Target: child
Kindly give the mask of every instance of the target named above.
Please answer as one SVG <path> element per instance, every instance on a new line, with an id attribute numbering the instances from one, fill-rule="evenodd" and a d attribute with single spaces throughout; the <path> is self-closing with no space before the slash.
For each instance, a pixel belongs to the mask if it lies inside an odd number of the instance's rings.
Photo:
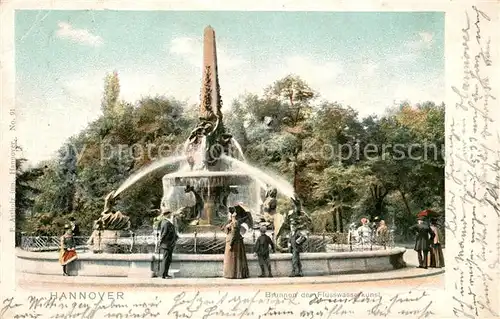
<path id="1" fill-rule="evenodd" d="M 66 224 L 64 228 L 65 228 L 65 233 L 60 239 L 60 256 L 59 261 L 63 268 L 63 276 L 69 276 L 69 273 L 67 271 L 67 265 L 69 264 L 78 258 L 77 255 L 74 242 L 72 228 L 69 224 Z"/>
<path id="2" fill-rule="evenodd" d="M 266 235 L 266 226 L 261 226 L 260 231 L 261 235 L 257 238 L 254 249 L 254 254 L 258 256 L 258 259 L 261 270 L 261 275 L 258 277 L 265 277 L 265 267 L 268 271 L 268 277 L 273 277 L 271 272 L 271 268 L 269 254 L 269 247 L 270 245 L 274 254 L 275 250 L 275 246 L 270 237 Z"/>

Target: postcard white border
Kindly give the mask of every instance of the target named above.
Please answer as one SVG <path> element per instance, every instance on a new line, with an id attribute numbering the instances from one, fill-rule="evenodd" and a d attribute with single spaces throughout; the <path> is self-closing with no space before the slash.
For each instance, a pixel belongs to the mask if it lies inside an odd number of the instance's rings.
<path id="1" fill-rule="evenodd" d="M 470 122 L 470 114 L 455 106 L 457 102 L 457 95 L 450 87 L 460 86 L 463 73 L 463 63 L 462 56 L 456 52 L 463 52 L 463 28 L 465 24 L 465 10 L 472 16 L 472 6 L 475 5 L 488 14 L 492 21 L 484 25 L 483 32 L 491 37 L 491 58 L 495 64 L 488 73 L 492 88 L 491 94 L 499 98 L 500 86 L 500 31 L 500 3 L 496 1 L 341 1 L 274 1 L 270 3 L 263 1 L 194 1 L 111 1 L 7 1 L 0 4 L 1 14 L 1 101 L 0 118 L 2 131 L 0 141 L 1 154 L 6 154 L 0 164 L 0 179 L 2 183 L 0 189 L 1 228 L 0 281 L 2 286 L 0 300 L 16 295 L 14 238 L 11 204 L 13 194 L 9 191 L 15 177 L 11 172 L 11 143 L 15 138 L 15 131 L 9 131 L 9 123 L 15 118 L 9 113 L 15 106 L 14 85 L 14 9 L 60 9 L 64 10 L 79 9 L 154 10 L 237 10 L 260 11 L 441 11 L 446 13 L 445 27 L 446 87 L 446 114 L 447 136 L 451 134 L 450 123 L 464 118 Z M 467 303 L 471 302 L 471 295 L 459 296 L 456 286 L 460 271 L 466 272 L 470 269 L 466 264 L 455 262 L 460 240 L 448 240 L 447 245 L 446 290 L 441 292 L 431 292 L 436 303 L 443 302 L 442 306 L 433 307 L 436 317 L 454 317 L 452 308 L 457 306 L 454 296 Z M 494 310 L 499 313 L 499 270 L 487 268 L 495 261 L 489 259 L 485 263 L 478 262 L 479 267 L 486 269 L 494 281 L 492 287 L 498 287 L 489 291 Z M 500 218 L 496 218 L 493 210 L 484 205 L 480 208 L 488 215 L 488 243 L 498 243 L 498 234 L 500 230 Z M 462 194 L 467 190 L 447 180 L 447 209 L 450 202 L 449 193 Z M 499 99 L 491 101 L 490 116 L 497 121 L 500 120 Z M 500 142 L 492 137 L 484 140 L 491 149 L 500 150 Z M 457 222 L 465 221 L 470 225 L 473 217 L 462 212 L 456 214 Z M 465 244 L 465 250 L 478 249 L 478 243 L 471 243 L 470 238 Z M 484 292 L 477 285 L 472 292 L 479 298 Z M 499 134 L 498 125 L 492 125 L 493 135 Z M 470 237 L 470 227 L 462 236 Z M 477 49 L 471 40 L 471 50 Z M 487 312 L 483 309 L 483 316 L 488 317 Z M 448 230 L 447 238 L 453 238 Z M 496 257 L 500 254 L 496 245 Z M 447 154 L 453 151 L 447 147 Z M 491 259 L 495 252 L 492 248 Z M 447 165 L 447 173 L 451 169 Z"/>

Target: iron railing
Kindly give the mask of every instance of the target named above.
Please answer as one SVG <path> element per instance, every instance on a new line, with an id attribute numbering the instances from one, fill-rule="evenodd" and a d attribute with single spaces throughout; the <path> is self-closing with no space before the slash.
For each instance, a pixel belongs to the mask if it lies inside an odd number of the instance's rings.
<path id="1" fill-rule="evenodd" d="M 361 240 L 350 233 L 308 233 L 303 248 L 303 252 L 361 251 L 387 249 L 394 247 L 394 232 L 390 231 L 388 236 L 383 239 L 372 236 Z M 97 252 L 124 253 L 153 253 L 157 251 L 159 238 L 158 234 L 144 235 L 138 235 L 131 233 L 129 237 L 112 236 L 103 237 L 100 231 L 95 233 L 91 236 L 74 236 L 75 244 L 78 250 L 87 250 Z M 209 232 L 195 233 L 187 235 L 181 234 L 176 244 L 175 253 L 200 254 L 223 254 L 225 249 L 225 234 L 221 232 Z M 54 251 L 60 249 L 60 236 L 40 236 L 23 234 L 21 238 L 20 248 L 29 251 Z M 247 252 L 252 253 L 254 244 L 259 235 L 258 231 L 244 238 Z M 275 244 L 274 233 L 272 239 Z"/>

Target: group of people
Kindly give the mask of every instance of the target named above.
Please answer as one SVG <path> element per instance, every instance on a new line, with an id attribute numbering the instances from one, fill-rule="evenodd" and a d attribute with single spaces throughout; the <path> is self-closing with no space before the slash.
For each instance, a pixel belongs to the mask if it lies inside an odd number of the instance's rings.
<path id="1" fill-rule="evenodd" d="M 361 218 L 361 226 L 355 229 L 353 228 L 351 231 L 356 241 L 361 244 L 366 244 L 364 245 L 375 243 L 384 246 L 386 246 L 389 240 L 389 230 L 384 220 L 380 220 L 377 216 L 372 223 L 366 218 Z"/>
<path id="2" fill-rule="evenodd" d="M 430 222 L 423 217 L 419 217 L 416 225 L 409 228 L 415 235 L 415 244 L 414 249 L 417 253 L 418 257 L 419 268 L 427 269 L 428 267 L 435 268 L 440 268 L 444 267 L 444 258 L 441 241 L 441 232 L 437 224 L 437 219 L 431 219 Z"/>
<path id="3" fill-rule="evenodd" d="M 439 268 L 444 267 L 444 259 L 441 242 L 442 238 L 436 219 L 431 219 L 430 223 L 425 217 L 419 217 L 416 224 L 409 229 L 415 234 L 415 244 L 414 248 L 418 256 L 418 268 Z M 241 220 L 237 219 L 237 214 L 233 211 L 228 222 L 223 228 L 227 235 L 225 247 L 223 273 L 223 278 L 234 279 L 242 279 L 250 277 L 245 245 L 241 232 Z M 158 245 L 159 251 L 162 255 L 161 266 L 159 274 L 163 279 L 170 278 L 169 271 L 175 246 L 179 237 L 173 222 L 171 211 L 165 211 L 158 226 Z M 63 268 L 63 275 L 69 277 L 68 266 L 79 257 L 76 252 L 76 237 L 80 235 L 79 227 L 74 218 L 70 218 L 69 222 L 64 227 L 65 231 L 60 240 L 60 254 L 59 261 Z M 260 229 L 260 235 L 256 240 L 254 247 L 254 255 L 258 257 L 261 273 L 258 277 L 273 277 L 270 260 L 270 253 L 276 251 L 275 245 L 271 239 L 266 233 L 267 228 L 263 225 Z M 361 221 L 362 225 L 355 230 L 361 241 L 376 238 L 379 243 L 383 244 L 387 243 L 388 229 L 383 219 L 370 225 L 368 219 L 364 218 Z M 296 228 L 296 224 L 292 223 L 288 244 L 289 251 L 292 255 L 292 277 L 303 276 L 300 255 L 303 239 Z"/>
<path id="4" fill-rule="evenodd" d="M 240 233 L 240 225 L 241 221 L 237 219 L 237 214 L 233 213 L 229 222 L 224 228 L 227 234 L 224 258 L 223 277 L 230 279 L 242 279 L 250 277 L 244 242 L 243 237 Z M 257 256 L 261 273 L 258 277 L 273 277 L 270 260 L 270 251 L 274 253 L 276 249 L 272 239 L 266 234 L 267 228 L 264 226 L 260 226 L 260 235 L 256 240 L 254 247 L 254 255 Z M 292 270 L 291 277 L 299 277 L 303 276 L 300 258 L 301 247 L 304 239 L 296 229 L 296 224 L 292 222 L 290 236 L 288 242 L 288 248 L 292 256 Z"/>
<path id="5" fill-rule="evenodd" d="M 241 226 L 241 221 L 237 219 L 237 213 L 232 213 L 228 222 L 223 228 L 226 234 L 224 259 L 223 268 L 223 277 L 229 279 L 242 279 L 250 277 L 245 245 L 243 237 L 240 232 Z M 172 256 L 178 237 L 172 218 L 172 213 L 166 210 L 159 226 L 158 238 L 159 246 L 159 251 L 162 255 L 162 259 L 159 273 L 159 277 L 164 279 L 171 278 L 169 271 L 172 260 Z M 275 251 L 275 246 L 272 240 L 266 233 L 267 228 L 263 225 L 260 229 L 260 235 L 256 240 L 254 247 L 254 255 L 257 256 L 259 265 L 261 270 L 259 277 L 273 277 L 270 260 L 270 253 Z M 291 233 L 288 244 L 289 249 L 292 254 L 292 272 L 291 277 L 302 276 L 302 266 L 300 260 L 300 253 L 303 240 L 296 228 L 296 224 L 291 224 Z"/>

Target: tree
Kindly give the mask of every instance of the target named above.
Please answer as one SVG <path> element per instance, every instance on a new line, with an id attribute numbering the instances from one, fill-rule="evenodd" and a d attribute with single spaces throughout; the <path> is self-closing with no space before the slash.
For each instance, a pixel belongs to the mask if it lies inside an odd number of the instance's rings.
<path id="1" fill-rule="evenodd" d="M 225 123 L 243 148 L 247 160 L 294 181 L 295 191 L 303 201 L 304 209 L 311 213 L 316 231 L 343 231 L 346 222 L 352 222 L 362 217 L 391 216 L 396 223 L 403 228 L 413 223 L 417 210 L 428 208 L 444 213 L 444 160 L 442 153 L 444 142 L 444 105 L 436 105 L 430 102 L 419 105 L 402 104 L 399 108 L 390 109 L 382 117 L 371 116 L 360 118 L 355 110 L 339 103 L 326 101 L 315 103 L 317 94 L 299 76 L 289 75 L 268 86 L 263 96 L 248 94 L 239 97 L 233 104 L 233 108 L 225 114 Z M 57 157 L 38 167 L 44 173 L 25 182 L 20 177 L 19 182 L 30 187 L 19 191 L 20 209 L 30 213 L 22 227 L 43 234 L 58 234 L 69 216 L 75 216 L 81 224 L 82 231 L 90 232 L 92 222 L 102 211 L 105 195 L 116 189 L 128 178 L 156 159 L 175 154 L 183 144 L 198 120 L 198 105 L 187 106 L 173 99 L 160 96 L 143 98 L 137 101 L 119 101 L 120 86 L 117 72 L 106 76 L 102 101 L 103 114 L 85 129 L 64 143 Z M 160 203 L 162 195 L 162 175 L 178 167 L 172 164 L 147 176 L 121 194 L 116 207 L 130 217 L 133 229 L 139 227 L 154 214 Z M 279 211 L 286 211 L 291 208 L 288 198 L 279 197 Z M 422 145 L 435 145 L 435 148 L 418 147 L 408 150 L 411 144 Z"/>
<path id="2" fill-rule="evenodd" d="M 245 126 L 246 123 L 245 114 L 242 103 L 238 100 L 234 100 L 232 105 L 231 112 L 228 112 L 225 116 L 225 122 L 229 132 L 233 135 L 233 137 L 241 146 L 244 151 L 248 143 L 249 143 Z"/>
<path id="3" fill-rule="evenodd" d="M 359 144 L 363 139 L 363 127 L 357 117 L 357 112 L 350 107 L 345 107 L 337 103 L 324 102 L 319 106 L 318 110 L 314 115 L 314 125 L 311 125 L 315 135 L 319 139 L 320 145 L 323 149 L 323 156 L 328 156 L 327 163 L 332 164 L 337 161 L 341 161 L 345 164 L 354 164 L 360 160 L 359 148 Z"/>
<path id="4" fill-rule="evenodd" d="M 111 114 L 120 114 L 122 110 L 120 107 L 119 99 L 120 91 L 120 84 L 118 74 L 116 70 L 114 72 L 106 75 L 104 81 L 104 92 L 101 104 L 102 109 L 104 114 L 110 113 Z"/>
<path id="5" fill-rule="evenodd" d="M 15 194 L 15 218 L 16 240 L 15 242 L 17 247 L 20 243 L 20 234 L 25 226 L 25 221 L 32 208 L 35 201 L 33 197 L 39 194 L 42 191 L 31 184 L 44 173 L 42 168 L 33 168 L 23 169 L 23 165 L 28 161 L 24 158 L 16 158 L 16 171 Z M 19 146 L 17 150 L 21 150 Z"/>
<path id="6" fill-rule="evenodd" d="M 312 114 L 312 109 L 309 103 L 312 99 L 316 97 L 316 93 L 312 90 L 306 82 L 296 75 L 291 74 L 275 82 L 265 90 L 265 95 L 268 99 L 279 101 L 284 104 L 288 103 L 289 109 L 288 113 L 290 126 L 297 126 L 301 120 L 302 121 Z"/>
<path id="7" fill-rule="evenodd" d="M 288 103 L 288 117 L 284 118 L 284 122 L 287 126 L 286 131 L 296 136 L 298 142 L 293 151 L 292 159 L 293 167 L 293 185 L 296 193 L 300 194 L 302 192 L 299 188 L 299 165 L 298 157 L 302 150 L 303 145 L 302 141 L 308 136 L 308 131 L 306 127 L 306 122 L 310 117 L 312 113 L 312 107 L 309 102 L 316 97 L 316 93 L 310 88 L 308 84 L 299 77 L 295 75 L 289 75 L 277 81 L 265 90 L 265 94 L 268 99 L 280 101 L 282 103 Z"/>
<path id="8" fill-rule="evenodd" d="M 344 220 L 347 216 L 344 214 L 346 210 L 351 213 L 355 204 L 366 190 L 366 179 L 369 175 L 369 171 L 366 167 L 356 166 L 350 166 L 346 169 L 343 165 L 337 164 L 326 168 L 320 175 L 310 176 L 317 181 L 313 189 L 313 197 L 317 200 L 324 203 L 331 208 L 332 215 L 335 225 L 334 231 L 343 232 L 344 228 Z"/>

